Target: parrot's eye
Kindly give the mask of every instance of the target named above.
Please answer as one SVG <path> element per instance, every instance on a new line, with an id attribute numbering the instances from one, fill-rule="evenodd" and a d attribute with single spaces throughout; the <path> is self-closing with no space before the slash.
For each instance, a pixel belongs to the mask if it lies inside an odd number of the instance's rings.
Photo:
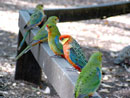
<path id="1" fill-rule="evenodd" d="M 102 60 L 102 56 L 100 56 L 99 55 L 98 60 Z"/>
<path id="2" fill-rule="evenodd" d="M 42 3 L 40 6 L 43 7 Z"/>
<path id="3" fill-rule="evenodd" d="M 49 26 L 49 28 L 52 28 L 52 26 Z"/>
<path id="4" fill-rule="evenodd" d="M 64 38 L 61 38 L 61 40 L 64 40 Z"/>

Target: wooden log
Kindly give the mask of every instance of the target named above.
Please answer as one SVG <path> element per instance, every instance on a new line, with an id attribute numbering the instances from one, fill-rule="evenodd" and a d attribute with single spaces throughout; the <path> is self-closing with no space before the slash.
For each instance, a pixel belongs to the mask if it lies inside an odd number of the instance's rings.
<path id="1" fill-rule="evenodd" d="M 46 17 L 54 16 L 58 16 L 61 23 L 62 22 L 77 21 L 82 20 L 95 19 L 97 18 L 102 19 L 113 16 L 124 14 L 130 13 L 130 1 L 127 1 L 123 2 L 115 2 L 103 4 L 95 5 L 83 6 L 79 7 L 63 8 L 57 8 L 49 9 L 45 9 L 45 14 L 48 16 Z M 33 13 L 33 9 L 32 9 L 27 10 L 29 11 L 25 10 L 31 14 Z"/>
<path id="2" fill-rule="evenodd" d="M 16 61 L 15 76 L 15 80 L 24 80 L 29 82 L 34 83 L 38 85 L 40 85 L 41 81 L 41 77 L 42 73 L 41 69 L 39 65 L 32 54 L 31 50 L 30 52 L 29 50 L 28 52 L 21 57 L 21 58 Z M 23 37 L 22 36 L 20 31 L 19 30 L 18 41 L 18 47 Z M 23 45 L 23 47 L 18 51 L 17 52 L 18 55 L 22 50 L 23 52 L 23 49 L 27 46 L 26 41 Z"/>
<path id="3" fill-rule="evenodd" d="M 98 18 L 102 18 L 101 19 L 113 16 L 124 14 L 130 13 L 130 1 L 127 1 L 123 2 L 115 2 L 103 4 L 96 5 L 92 5 L 80 7 L 65 8 L 61 8 L 45 9 L 45 13 L 48 17 L 53 16 L 58 16 L 60 20 L 60 22 L 74 21 L 85 20 Z"/>

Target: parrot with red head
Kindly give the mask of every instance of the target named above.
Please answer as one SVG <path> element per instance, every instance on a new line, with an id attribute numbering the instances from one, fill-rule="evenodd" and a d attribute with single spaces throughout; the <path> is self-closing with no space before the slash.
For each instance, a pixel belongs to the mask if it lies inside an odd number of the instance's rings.
<path id="1" fill-rule="evenodd" d="M 82 50 L 79 44 L 78 43 L 72 36 L 68 35 L 61 35 L 59 39 L 61 43 L 63 46 L 64 55 L 65 57 L 72 66 L 76 69 L 81 72 L 82 68 L 87 64 L 87 61 L 83 51 Z"/>

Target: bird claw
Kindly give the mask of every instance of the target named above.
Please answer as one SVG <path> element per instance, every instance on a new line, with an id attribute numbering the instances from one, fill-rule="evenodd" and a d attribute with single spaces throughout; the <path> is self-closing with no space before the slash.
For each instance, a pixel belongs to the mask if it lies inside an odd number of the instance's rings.
<path id="1" fill-rule="evenodd" d="M 102 97 L 96 96 L 91 96 L 88 98 L 100 98 Z"/>
<path id="2" fill-rule="evenodd" d="M 52 58 L 61 58 L 61 56 L 53 55 L 54 56 L 49 56 Z"/>
<path id="3" fill-rule="evenodd" d="M 77 70 L 73 68 L 66 67 L 66 70 L 69 71 L 76 72 Z"/>

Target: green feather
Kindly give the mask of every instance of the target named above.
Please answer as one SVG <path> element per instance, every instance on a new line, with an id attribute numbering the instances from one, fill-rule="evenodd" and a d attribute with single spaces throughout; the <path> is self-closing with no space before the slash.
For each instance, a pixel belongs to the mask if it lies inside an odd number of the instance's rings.
<path id="1" fill-rule="evenodd" d="M 60 45 L 56 44 L 55 38 L 58 37 L 59 38 L 61 34 L 60 33 L 58 27 L 57 28 L 56 24 L 51 23 L 49 24 L 48 25 L 48 31 L 49 29 L 48 36 L 48 42 L 49 46 L 53 52 L 57 55 L 63 55 L 63 52 L 62 53 L 61 48 L 63 50 L 63 47 L 60 42 L 59 44 Z M 50 33 L 49 34 L 49 32 L 50 32 Z M 58 41 L 59 41 L 59 40 L 58 39 Z M 57 47 L 57 45 L 58 45 L 58 46 Z"/>
<path id="2" fill-rule="evenodd" d="M 47 21 L 45 23 L 37 33 L 36 36 L 33 37 L 33 40 L 39 40 L 39 39 L 47 37 L 46 38 L 45 42 L 46 40 L 47 42 L 48 34 L 48 33 L 45 29 L 46 25 L 50 23 L 52 23 L 56 24 L 58 21 L 58 17 L 54 16 L 50 16 L 52 17 L 49 17 Z"/>
<path id="3" fill-rule="evenodd" d="M 32 45 L 28 45 L 19 55 L 14 59 L 17 60 L 21 57 L 21 56 L 29 51 L 32 47 Z"/>
<path id="4" fill-rule="evenodd" d="M 74 49 L 74 54 L 77 56 L 75 57 L 79 59 L 75 61 L 78 63 L 76 64 L 80 65 L 81 69 L 82 68 L 86 65 L 87 62 L 86 57 L 82 49 L 78 43 L 77 43 L 75 39 L 73 39 L 73 41 L 69 44 L 71 44 L 73 51 Z M 73 54 L 72 53 L 72 55 L 73 55 Z"/>
<path id="5" fill-rule="evenodd" d="M 26 38 L 30 32 L 30 30 L 38 25 L 39 25 L 39 22 L 40 24 L 43 20 L 44 18 L 45 20 L 46 15 L 44 13 L 43 9 L 43 5 L 39 4 L 40 5 L 37 5 L 34 12 L 31 16 L 29 21 L 28 22 L 24 27 L 25 30 L 27 31 L 24 36 L 21 42 L 20 43 L 20 47 L 19 45 L 18 50 L 20 50 L 20 49 L 23 45 Z"/>
<path id="6" fill-rule="evenodd" d="M 24 54 L 30 50 L 34 45 L 32 46 L 32 43 L 35 43 L 36 40 L 36 42 L 35 46 L 36 45 L 40 43 L 36 43 L 39 41 L 43 42 L 47 41 L 48 37 L 48 33 L 45 29 L 45 28 L 48 23 L 52 23 L 56 24 L 58 21 L 58 17 L 54 16 L 50 16 L 52 17 L 49 17 L 47 21 L 38 32 L 33 38 L 33 39 L 29 45 L 16 57 L 16 61 L 18 59 Z"/>
<path id="7" fill-rule="evenodd" d="M 100 84 L 101 80 L 101 69 L 102 57 L 102 53 L 98 52 L 97 52 L 93 54 L 92 55 L 89 60 L 87 64 L 82 70 L 80 74 L 76 83 L 75 90 L 75 98 L 79 98 L 77 97 L 84 95 L 89 96 L 89 94 L 94 93 L 98 88 Z M 99 75 L 100 72 L 100 77 Z"/>
<path id="8" fill-rule="evenodd" d="M 27 31 L 35 27 L 41 22 L 43 21 L 44 18 L 45 20 L 46 16 L 43 10 L 43 5 L 39 4 L 40 5 L 37 5 L 35 9 L 33 14 L 31 15 L 30 19 L 27 24 L 28 25 L 24 25 L 26 26 L 24 27 Z"/>

